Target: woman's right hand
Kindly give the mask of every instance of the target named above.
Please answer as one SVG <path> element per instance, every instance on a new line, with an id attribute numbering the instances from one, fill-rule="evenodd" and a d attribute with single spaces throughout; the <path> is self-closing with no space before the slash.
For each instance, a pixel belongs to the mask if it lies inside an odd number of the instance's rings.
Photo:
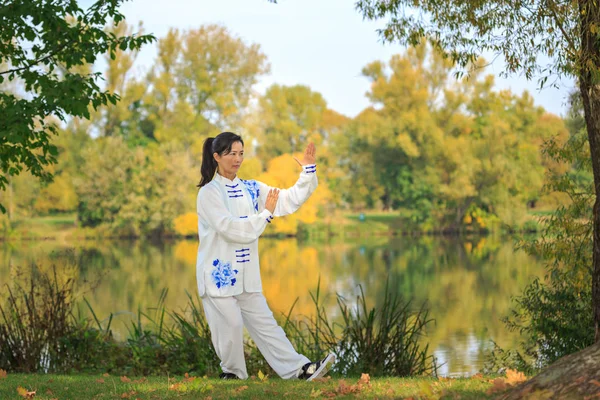
<path id="1" fill-rule="evenodd" d="M 279 189 L 270 189 L 266 199 L 265 208 L 271 212 L 271 214 L 274 214 L 274 212 L 278 199 L 279 193 Z"/>

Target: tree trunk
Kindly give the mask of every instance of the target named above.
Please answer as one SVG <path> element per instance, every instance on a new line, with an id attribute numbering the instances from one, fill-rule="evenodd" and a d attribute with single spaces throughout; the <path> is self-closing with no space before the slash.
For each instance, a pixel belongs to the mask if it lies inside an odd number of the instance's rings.
<path id="1" fill-rule="evenodd" d="M 594 0 L 579 1 L 581 34 L 581 50 L 579 86 L 584 108 L 584 112 L 590 148 L 596 198 L 593 209 L 593 258 L 592 281 L 592 296 L 596 343 L 600 342 L 600 205 L 599 201 L 600 195 L 600 86 L 598 76 L 600 72 L 600 49 L 595 32 L 600 23 L 600 8 Z"/>
<path id="2" fill-rule="evenodd" d="M 575 353 L 564 357 L 547 367 L 540 373 L 532 379 L 507 392 L 501 394 L 495 399 L 500 400 L 533 399 L 558 399 L 562 400 L 577 399 L 598 399 L 600 391 L 600 342 Z"/>

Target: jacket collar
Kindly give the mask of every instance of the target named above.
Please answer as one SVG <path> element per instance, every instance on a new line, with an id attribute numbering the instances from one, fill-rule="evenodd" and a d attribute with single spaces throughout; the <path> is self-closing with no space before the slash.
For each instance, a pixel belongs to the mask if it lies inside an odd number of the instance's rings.
<path id="1" fill-rule="evenodd" d="M 219 183 L 225 185 L 234 185 L 238 183 L 239 183 L 240 179 L 236 176 L 233 180 L 231 180 L 223 176 L 222 176 L 217 172 L 216 174 L 215 172 L 214 180 Z"/>

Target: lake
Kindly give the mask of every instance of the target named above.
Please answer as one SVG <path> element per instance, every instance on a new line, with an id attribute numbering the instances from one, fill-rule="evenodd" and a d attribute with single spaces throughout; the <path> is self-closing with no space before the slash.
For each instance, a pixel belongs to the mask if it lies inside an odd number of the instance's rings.
<path id="1" fill-rule="evenodd" d="M 508 314 L 512 296 L 517 295 L 533 277 L 543 275 L 543 265 L 534 258 L 514 249 L 510 238 L 479 237 L 468 239 L 386 237 L 327 242 L 304 242 L 293 239 L 260 239 L 261 270 L 265 295 L 275 314 L 287 313 L 297 298 L 294 314 L 311 315 L 314 308 L 309 293 L 316 290 L 319 280 L 326 305 L 334 316 L 336 292 L 351 302 L 362 287 L 370 305 L 376 305 L 383 297 L 386 285 L 406 299 L 413 299 L 415 307 L 426 301 L 435 323 L 428 330 L 428 336 L 424 339 L 441 365 L 439 373 L 446 376 L 471 375 L 481 370 L 493 341 L 506 348 L 518 343 L 518 335 L 507 331 L 500 319 Z M 34 262 L 40 265 L 68 265 L 68 274 L 77 281 L 78 295 L 87 297 L 99 319 L 107 318 L 111 313 L 118 313 L 113 324 L 116 334 L 122 338 L 127 335 L 127 327 L 139 309 L 146 311 L 157 304 L 161 291 L 168 288 L 166 303 L 168 309 L 179 309 L 187 303 L 186 291 L 196 296 L 195 263 L 198 242 L 191 240 L 154 243 L 139 241 L 100 242 L 88 241 L 69 243 L 54 241 L 28 241 L 4 243 L 1 248 L 0 281 L 3 294 L 5 284 L 11 281 L 22 266 L 27 266 Z"/>

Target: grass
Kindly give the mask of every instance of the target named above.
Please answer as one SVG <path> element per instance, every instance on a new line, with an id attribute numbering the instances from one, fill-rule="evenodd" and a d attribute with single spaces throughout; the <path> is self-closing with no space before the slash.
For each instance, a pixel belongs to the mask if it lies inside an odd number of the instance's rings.
<path id="1" fill-rule="evenodd" d="M 34 399 L 120 399 L 124 398 L 139 399 L 243 399 L 288 398 L 292 399 L 329 398 L 392 399 L 403 398 L 424 399 L 484 399 L 490 397 L 486 393 L 491 386 L 490 379 L 485 377 L 452 379 L 444 378 L 372 378 L 368 384 L 366 380 L 352 379 L 324 379 L 318 382 L 308 382 L 267 377 L 263 381 L 255 377 L 245 381 L 222 381 L 212 378 L 171 376 L 140 378 L 99 375 L 53 375 L 31 374 L 10 374 L 5 378 L 0 378 L 0 399 L 24 399 L 18 392 L 19 387 L 35 393 Z"/>
<path id="2" fill-rule="evenodd" d="M 3 239 L 45 239 L 49 238 L 54 239 L 60 239 L 65 237 L 76 229 L 76 214 L 71 213 L 67 214 L 59 214 L 46 216 L 42 216 L 25 219 L 20 219 L 13 222 L 12 231 L 5 233 Z M 0 236 L 4 235 L 0 233 Z"/>

